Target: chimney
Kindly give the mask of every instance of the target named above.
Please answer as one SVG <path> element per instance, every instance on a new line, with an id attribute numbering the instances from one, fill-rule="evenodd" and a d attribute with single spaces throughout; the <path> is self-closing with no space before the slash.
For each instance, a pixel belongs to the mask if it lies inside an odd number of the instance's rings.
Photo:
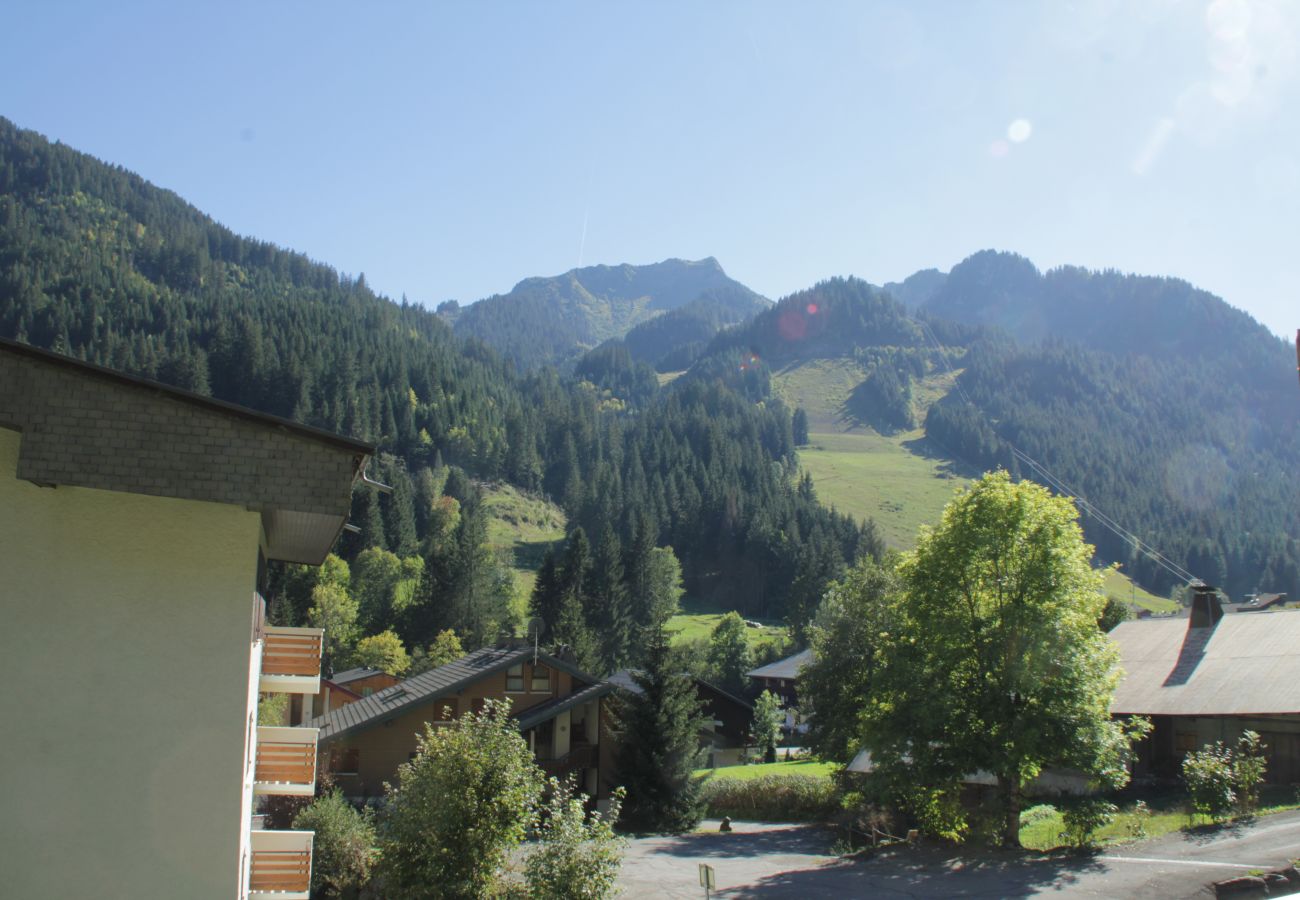
<path id="1" fill-rule="evenodd" d="M 1215 627 L 1224 614 L 1223 610 L 1219 602 L 1217 589 L 1198 580 L 1193 582 L 1189 586 L 1192 591 L 1192 598 L 1189 628 L 1211 628 Z"/>

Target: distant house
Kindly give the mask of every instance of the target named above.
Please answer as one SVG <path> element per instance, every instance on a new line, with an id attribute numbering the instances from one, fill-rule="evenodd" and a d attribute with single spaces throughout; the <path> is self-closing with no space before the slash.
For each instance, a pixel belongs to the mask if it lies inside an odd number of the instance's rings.
<path id="1" fill-rule="evenodd" d="M 700 734 L 701 744 L 707 751 L 706 765 L 711 768 L 734 765 L 743 762 L 744 749 L 748 746 L 753 715 L 753 709 L 751 704 L 701 679 L 694 679 L 695 689 L 708 725 Z M 609 677 L 609 681 L 621 690 L 636 694 L 642 693 L 630 670 L 623 670 Z"/>
<path id="2" fill-rule="evenodd" d="M 316 773 L 316 734 L 312 729 L 257 726 L 258 693 L 315 694 L 320 684 L 322 630 L 269 626 L 260 594 L 270 560 L 319 565 L 347 521 L 354 483 L 374 447 L 294 423 L 0 339 L 0 591 L 6 614 L 0 633 L 0 672 L 9 688 L 0 701 L 5 765 L 0 770 L 0 840 L 4 896 L 19 898 L 308 898 L 313 834 L 252 828 L 255 795 L 311 795 Z M 112 683 L 115 702 L 99 702 L 86 685 Z"/>
<path id="3" fill-rule="evenodd" d="M 294 695 L 291 699 L 287 715 L 289 725 L 301 725 L 307 720 L 324 714 L 339 707 L 359 700 L 387 687 L 396 684 L 400 679 L 381 670 L 363 667 L 350 669 L 326 679 L 322 678 L 320 691 L 313 696 Z"/>
<path id="4" fill-rule="evenodd" d="M 525 646 L 480 649 L 460 659 L 402 681 L 312 719 L 306 724 L 320 729 L 321 750 L 339 787 L 351 798 L 363 800 L 382 796 L 384 782 L 397 783 L 399 766 L 413 757 L 425 724 L 446 725 L 467 712 L 481 710 L 488 700 L 510 700 L 514 717 L 543 771 L 558 777 L 576 774 L 579 789 L 600 800 L 613 790 L 613 747 L 608 735 L 607 697 L 615 687 L 579 670 L 567 661 Z"/>
<path id="5" fill-rule="evenodd" d="M 782 698 L 784 706 L 788 709 L 798 706 L 797 684 L 801 668 L 812 659 L 812 649 L 807 649 L 786 658 L 755 669 L 747 673 L 754 685 L 756 691 L 768 690 Z"/>
<path id="6" fill-rule="evenodd" d="M 1177 776 L 1184 755 L 1216 741 L 1233 742 L 1246 729 L 1259 732 L 1268 748 L 1268 781 L 1276 783 L 1300 782 L 1300 611 L 1284 610 L 1225 616 L 1216 595 L 1209 589 L 1196 593 L 1189 618 L 1149 619 L 1122 623 L 1109 634 L 1119 646 L 1124 674 L 1111 708 L 1114 715 L 1144 715 L 1150 717 L 1155 729 L 1139 748 L 1135 774 L 1162 777 Z"/>

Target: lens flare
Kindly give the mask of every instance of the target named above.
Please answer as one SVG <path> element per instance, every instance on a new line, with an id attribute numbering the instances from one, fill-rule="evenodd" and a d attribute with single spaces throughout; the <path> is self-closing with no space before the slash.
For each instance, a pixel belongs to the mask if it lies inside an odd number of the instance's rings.
<path id="1" fill-rule="evenodd" d="M 1010 123 L 1007 130 L 1007 139 L 1013 143 L 1022 143 L 1028 140 L 1032 133 L 1032 125 L 1027 119 L 1019 118 Z"/>

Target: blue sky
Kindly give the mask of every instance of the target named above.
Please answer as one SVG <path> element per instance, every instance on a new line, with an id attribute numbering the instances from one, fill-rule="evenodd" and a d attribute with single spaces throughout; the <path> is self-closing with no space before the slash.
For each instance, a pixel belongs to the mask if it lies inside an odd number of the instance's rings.
<path id="1" fill-rule="evenodd" d="M 1300 324 L 1300 4 L 1225 0 L 1187 2 L 671 3 L 361 3 L 77 4 L 42 0 L 11 7 L 0 35 L 0 115 L 170 187 L 232 229 L 309 253 L 393 296 L 431 304 L 451 297 L 465 302 L 508 289 L 522 277 L 560 273 L 577 265 L 716 256 L 731 275 L 774 298 L 833 275 L 854 274 L 879 283 L 928 267 L 948 268 L 979 248 L 1013 249 L 1044 268 L 1064 264 L 1178 276 L 1213 291 L 1287 336 Z"/>

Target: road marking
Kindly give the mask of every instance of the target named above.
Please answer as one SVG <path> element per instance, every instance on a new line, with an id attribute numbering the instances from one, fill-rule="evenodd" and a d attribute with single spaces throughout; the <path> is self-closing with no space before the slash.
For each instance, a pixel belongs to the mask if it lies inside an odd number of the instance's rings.
<path id="1" fill-rule="evenodd" d="M 1098 859 L 1109 861 L 1151 863 L 1193 866 L 1226 867 L 1253 870 L 1266 870 L 1273 867 L 1269 865 L 1257 865 L 1225 862 L 1135 857 L 1113 856 L 1099 856 Z"/>

